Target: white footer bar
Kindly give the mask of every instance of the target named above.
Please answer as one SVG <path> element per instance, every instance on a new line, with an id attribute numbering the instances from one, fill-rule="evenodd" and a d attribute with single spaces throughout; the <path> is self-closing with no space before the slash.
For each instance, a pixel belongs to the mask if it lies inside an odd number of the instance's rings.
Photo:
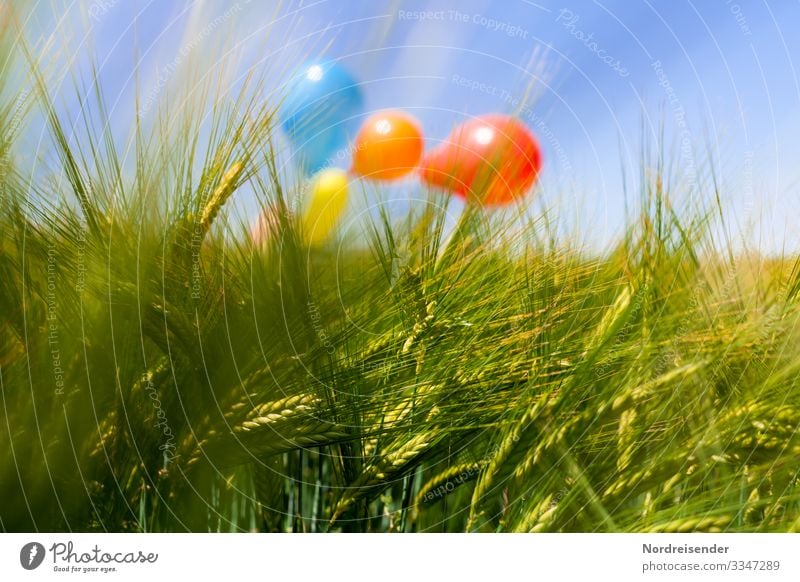
<path id="1" fill-rule="evenodd" d="M 637 534 L 535 534 L 531 535 L 451 534 L 305 534 L 0 534 L 0 580 L 163 580 L 176 576 L 191 576 L 203 581 L 217 578 L 229 580 L 293 580 L 318 582 L 449 581 L 562 580 L 620 581 L 631 580 L 800 580 L 800 536 L 792 534 L 683 534 L 661 535 Z"/>

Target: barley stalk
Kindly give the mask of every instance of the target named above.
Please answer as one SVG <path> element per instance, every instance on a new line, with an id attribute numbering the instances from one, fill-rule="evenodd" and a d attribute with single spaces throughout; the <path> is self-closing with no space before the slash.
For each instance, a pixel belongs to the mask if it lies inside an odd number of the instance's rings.
<path id="1" fill-rule="evenodd" d="M 200 227 L 204 233 L 207 231 L 223 205 L 224 205 L 235 189 L 237 185 L 237 181 L 244 168 L 243 162 L 235 162 L 223 176 L 218 186 L 211 195 L 201 213 L 200 218 Z"/>
<path id="2" fill-rule="evenodd" d="M 336 505 L 331 520 L 331 525 L 348 509 L 356 502 L 370 494 L 377 488 L 390 482 L 395 479 L 411 465 L 415 463 L 438 439 L 435 433 L 422 433 L 401 445 L 374 463 L 366 467 L 355 481 L 351 483 Z"/>
<path id="3" fill-rule="evenodd" d="M 484 497 L 497 479 L 502 479 L 503 475 L 510 473 L 516 466 L 518 460 L 524 456 L 527 444 L 539 435 L 539 430 L 535 425 L 540 413 L 546 406 L 545 400 L 539 400 L 515 425 L 496 450 L 488 461 L 486 470 L 482 472 L 473 492 L 467 526 L 468 531 L 474 526 L 481 512 L 481 505 Z M 511 470 L 507 469 L 510 464 Z M 522 447 L 519 442 L 523 442 Z"/>
<path id="4" fill-rule="evenodd" d="M 697 532 L 718 533 L 725 530 L 729 526 L 733 520 L 732 516 L 727 516 L 707 517 L 700 517 L 686 518 L 655 525 L 645 529 L 643 533 L 688 533 Z"/>
<path id="5" fill-rule="evenodd" d="M 546 512 L 554 510 L 557 503 L 554 494 L 548 494 L 541 499 L 531 510 L 526 513 L 521 520 L 517 522 L 512 530 L 517 533 L 524 533 L 531 532 L 538 524 Z"/>
<path id="6" fill-rule="evenodd" d="M 260 405 L 253 412 L 249 418 L 233 428 L 234 433 L 246 433 L 263 429 L 275 423 L 291 419 L 301 415 L 311 417 L 320 401 L 317 397 L 306 394 L 298 395 Z"/>
<path id="7" fill-rule="evenodd" d="M 451 467 L 427 481 L 420 489 L 414 502 L 414 505 L 430 504 L 441 499 L 457 487 L 477 478 L 486 462 L 473 462 L 455 465 Z"/>
<path id="8" fill-rule="evenodd" d="M 646 489 L 668 481 L 676 476 L 680 476 L 679 469 L 687 464 L 686 460 L 678 458 L 628 474 L 620 472 L 620 477 L 602 492 L 601 497 L 604 501 L 609 502 L 624 496 L 634 496 Z"/>

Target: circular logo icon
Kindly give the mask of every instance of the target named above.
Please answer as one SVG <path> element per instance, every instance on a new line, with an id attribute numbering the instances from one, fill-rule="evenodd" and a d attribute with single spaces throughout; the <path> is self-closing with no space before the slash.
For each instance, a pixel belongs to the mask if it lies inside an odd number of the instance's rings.
<path id="1" fill-rule="evenodd" d="M 43 545 L 37 542 L 30 542 L 23 546 L 20 552 L 20 562 L 23 568 L 27 570 L 33 570 L 40 566 L 45 557 L 45 549 Z"/>

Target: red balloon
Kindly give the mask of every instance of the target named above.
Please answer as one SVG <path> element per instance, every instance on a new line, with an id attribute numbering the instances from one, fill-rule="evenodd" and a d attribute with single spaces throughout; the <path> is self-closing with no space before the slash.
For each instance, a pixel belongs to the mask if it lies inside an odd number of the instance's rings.
<path id="1" fill-rule="evenodd" d="M 485 204 L 507 204 L 524 195 L 535 182 L 541 167 L 541 155 L 539 146 L 534 136 L 525 125 L 515 118 L 500 114 L 489 114 L 472 119 L 455 128 L 448 138 L 425 157 L 421 165 L 421 177 L 427 184 L 447 190 L 469 199 L 474 199 Z"/>

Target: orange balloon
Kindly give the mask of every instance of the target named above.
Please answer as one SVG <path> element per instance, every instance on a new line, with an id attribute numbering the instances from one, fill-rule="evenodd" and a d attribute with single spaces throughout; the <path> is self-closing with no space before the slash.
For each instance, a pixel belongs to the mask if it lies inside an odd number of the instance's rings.
<path id="1" fill-rule="evenodd" d="M 362 177 L 379 180 L 394 180 L 402 177 L 413 171 L 419 163 L 423 149 L 423 139 L 419 124 L 412 116 L 400 111 L 386 110 L 370 116 L 363 125 L 356 138 L 353 159 L 353 171 Z"/>

